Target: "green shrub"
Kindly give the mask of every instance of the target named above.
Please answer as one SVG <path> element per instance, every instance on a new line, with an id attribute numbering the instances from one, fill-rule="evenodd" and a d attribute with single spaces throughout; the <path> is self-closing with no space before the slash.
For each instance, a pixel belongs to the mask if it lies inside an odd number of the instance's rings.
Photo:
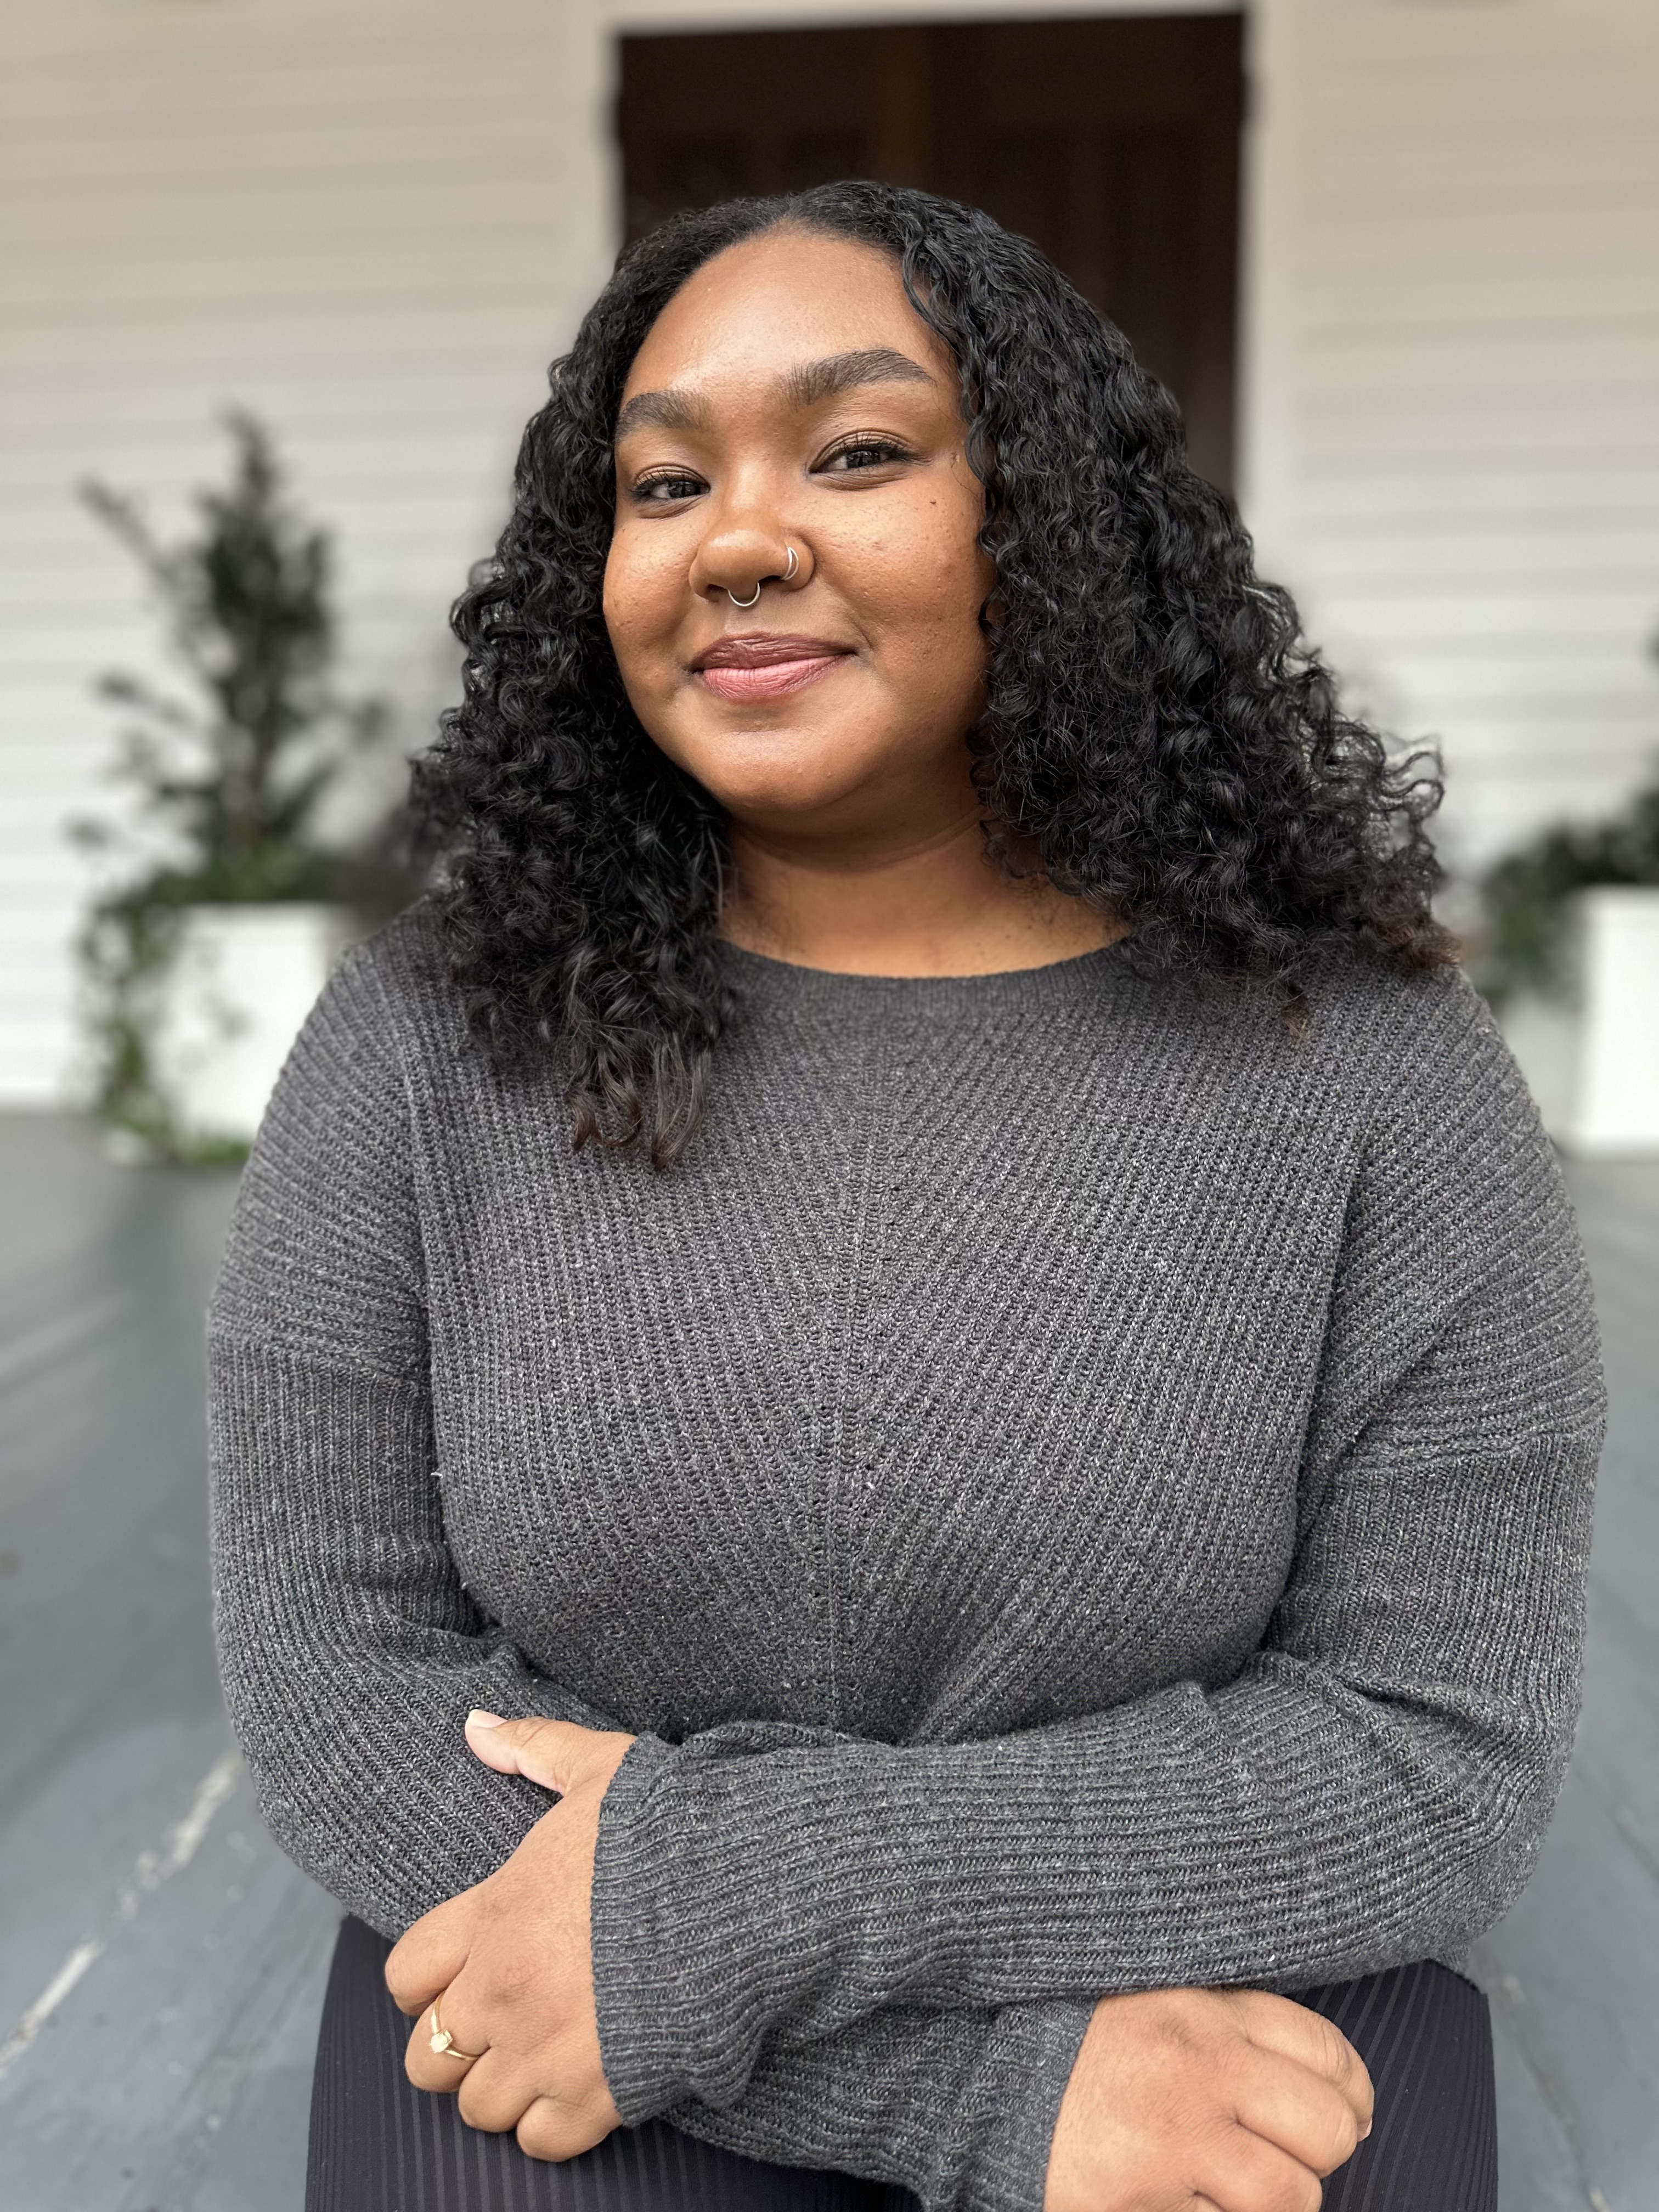
<path id="1" fill-rule="evenodd" d="M 289 502 L 269 435 L 255 419 L 238 413 L 228 420 L 234 453 L 228 483 L 196 494 L 196 527 L 174 544 L 158 540 L 133 499 L 95 483 L 82 486 L 84 501 L 140 563 L 162 613 L 182 691 L 118 672 L 100 678 L 98 692 L 126 715 L 113 775 L 137 793 L 137 816 L 149 837 L 118 836 L 106 822 L 81 821 L 72 832 L 87 847 L 137 846 L 149 854 L 132 878 L 94 904 L 79 941 L 95 1064 L 94 1107 L 100 1120 L 152 1158 L 194 1158 L 154 1076 L 149 1042 L 185 909 L 198 904 L 351 899 L 355 857 L 324 846 L 314 828 L 321 799 L 350 756 L 381 734 L 387 717 L 379 701 L 342 699 L 331 683 L 337 635 L 331 602 L 331 544 L 327 532 L 304 521 Z"/>

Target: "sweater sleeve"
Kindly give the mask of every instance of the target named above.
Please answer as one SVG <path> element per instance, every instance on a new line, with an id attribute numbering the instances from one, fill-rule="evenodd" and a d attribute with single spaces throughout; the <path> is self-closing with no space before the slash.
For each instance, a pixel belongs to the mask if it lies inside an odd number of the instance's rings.
<path id="1" fill-rule="evenodd" d="M 408 1104 L 372 969 L 356 955 L 328 988 L 282 1078 L 246 1173 L 210 1319 L 212 1537 L 216 1626 L 227 1701 L 270 1828 L 289 1855 L 349 1909 L 388 1936 L 495 1870 L 549 1806 L 544 1791 L 483 1768 L 465 1747 L 462 1722 L 473 1705 L 613 1729 L 619 1723 L 532 1670 L 462 1588 L 445 1539 L 434 1449 Z M 781 2045 L 759 2054 L 743 2091 L 718 2110 L 690 2097 L 668 2115 L 681 2128 L 752 2157 L 851 2172 L 913 2189 L 927 2212 L 1041 2212 L 1049 2142 L 1091 2008 L 1064 2003 L 977 2012 L 884 2012 L 807 2049 Z M 626 2122 L 643 2118 L 623 2088 L 617 2101 Z"/>
<path id="2" fill-rule="evenodd" d="M 422 1257 L 413 1187 L 408 1100 L 370 954 L 349 954 L 307 1022 L 275 1091 L 245 1173 L 209 1317 L 210 1495 L 215 1623 L 226 1701 L 270 1828 L 289 1854 L 353 1911 L 388 1936 L 501 1865 L 548 1803 L 533 1784 L 489 1774 L 468 1752 L 462 1725 L 472 1705 L 611 1727 L 608 1718 L 531 1668 L 463 1589 L 445 1539 L 433 1440 Z"/>
<path id="3" fill-rule="evenodd" d="M 644 1736 L 631 1749 L 603 1807 L 593 1904 L 595 1972 L 611 2078 L 636 2111 L 691 2093 L 718 2104 L 739 2094 L 762 2049 L 833 2034 L 879 2007 L 1002 2007 L 1171 1984 L 1255 1984 L 1288 1991 L 1434 1955 L 1456 1963 L 1524 1883 L 1565 1764 L 1577 1711 L 1591 1488 L 1604 1408 L 1587 1275 L 1553 1152 L 1486 1012 L 1461 981 L 1445 988 L 1435 1030 L 1389 1082 L 1364 1138 L 1300 1475 L 1298 1544 L 1285 1588 L 1259 1651 L 1228 1681 L 1179 1680 L 1124 1706 L 976 1741 L 890 1745 L 817 1729 L 781 1745 L 736 1722 L 673 1746 Z"/>

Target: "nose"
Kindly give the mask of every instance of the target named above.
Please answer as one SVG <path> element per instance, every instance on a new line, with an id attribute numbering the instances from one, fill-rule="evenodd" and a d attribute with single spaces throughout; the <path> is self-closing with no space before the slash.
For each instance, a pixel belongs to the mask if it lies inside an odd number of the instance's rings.
<path id="1" fill-rule="evenodd" d="M 763 587 L 774 583 L 792 590 L 799 588 L 811 574 L 811 559 L 805 544 L 770 518 L 733 518 L 720 524 L 702 539 L 694 556 L 690 579 L 692 590 L 711 598 L 724 594 L 738 605 L 757 605 Z"/>

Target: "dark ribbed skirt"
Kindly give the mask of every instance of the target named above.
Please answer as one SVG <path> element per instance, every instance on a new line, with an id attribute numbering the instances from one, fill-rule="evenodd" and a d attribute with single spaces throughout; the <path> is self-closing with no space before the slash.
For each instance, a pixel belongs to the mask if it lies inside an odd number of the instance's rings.
<path id="1" fill-rule="evenodd" d="M 618 2130 L 581 2156 L 558 2164 L 527 2158 L 512 2136 L 477 2132 L 461 2121 L 454 2096 L 416 2090 L 402 2071 L 410 2024 L 386 1993 L 382 1972 L 391 1945 L 356 1919 L 345 1919 L 337 1944 L 319 2034 L 311 2112 L 306 2212 L 915 2212 L 911 2193 L 848 2177 L 759 2162 L 701 2142 L 659 2120 Z M 1325 2187 L 1324 2212 L 1496 2212 L 1497 2169 L 1492 2036 L 1486 1997 L 1469 1981 L 1429 1962 L 1297 1995 L 1340 2026 L 1366 2062 L 1377 2093 L 1373 2134 Z"/>

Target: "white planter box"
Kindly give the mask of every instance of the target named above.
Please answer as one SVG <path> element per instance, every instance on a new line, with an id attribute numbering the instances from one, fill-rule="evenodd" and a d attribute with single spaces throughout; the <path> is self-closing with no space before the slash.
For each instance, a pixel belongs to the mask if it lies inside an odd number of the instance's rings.
<path id="1" fill-rule="evenodd" d="M 1659 888 L 1607 886 L 1580 894 L 1573 930 L 1571 997 L 1562 1004 L 1530 998 L 1505 1009 L 1502 1025 L 1552 1135 L 1568 1150 L 1588 1155 L 1659 1153 Z"/>
<path id="2" fill-rule="evenodd" d="M 173 1109 L 179 1134 L 193 1143 L 251 1141 L 295 1037 L 353 933 L 349 915 L 331 905 L 292 902 L 260 905 L 203 905 L 186 910 L 177 952 L 160 987 L 149 1051 L 155 1082 Z"/>

